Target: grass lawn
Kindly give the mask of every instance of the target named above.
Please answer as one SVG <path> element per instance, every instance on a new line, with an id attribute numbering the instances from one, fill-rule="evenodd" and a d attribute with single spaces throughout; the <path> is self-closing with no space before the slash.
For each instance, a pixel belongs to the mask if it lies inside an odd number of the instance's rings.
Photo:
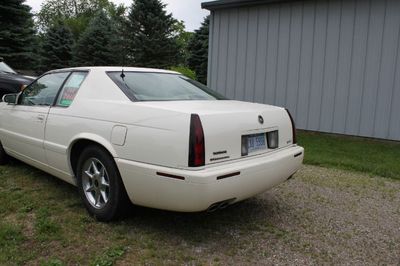
<path id="1" fill-rule="evenodd" d="M 304 163 L 326 167 L 330 167 L 367 173 L 371 175 L 376 175 L 396 179 L 400 179 L 400 143 L 367 139 L 362 138 L 316 133 L 300 131 L 298 134 L 298 143 L 305 148 L 305 158 Z"/>

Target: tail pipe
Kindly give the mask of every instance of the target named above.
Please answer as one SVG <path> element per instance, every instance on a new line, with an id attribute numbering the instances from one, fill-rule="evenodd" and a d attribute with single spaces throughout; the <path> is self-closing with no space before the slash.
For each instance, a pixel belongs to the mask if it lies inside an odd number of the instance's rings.
<path id="1" fill-rule="evenodd" d="M 236 199 L 237 198 L 232 198 L 230 199 L 218 202 L 211 204 L 209 208 L 208 207 L 207 212 L 213 212 L 219 210 L 224 209 L 233 203 Z"/>

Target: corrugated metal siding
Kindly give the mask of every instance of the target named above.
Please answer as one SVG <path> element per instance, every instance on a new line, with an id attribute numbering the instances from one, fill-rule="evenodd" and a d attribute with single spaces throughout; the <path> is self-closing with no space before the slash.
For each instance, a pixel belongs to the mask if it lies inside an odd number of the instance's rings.
<path id="1" fill-rule="evenodd" d="M 400 22 L 400 0 L 317 0 L 310 1 L 275 4 L 246 8 L 237 8 L 213 11 L 211 17 L 209 63 L 209 86 L 232 99 L 272 104 L 289 108 L 294 115 L 298 128 L 319 131 L 400 140 L 400 58 L 399 50 Z"/>

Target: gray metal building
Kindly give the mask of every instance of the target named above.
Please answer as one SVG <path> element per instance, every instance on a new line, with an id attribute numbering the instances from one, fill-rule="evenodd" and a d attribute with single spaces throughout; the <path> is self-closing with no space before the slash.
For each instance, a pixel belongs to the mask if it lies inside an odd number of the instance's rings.
<path id="1" fill-rule="evenodd" d="M 298 128 L 309 130 L 396 140 L 400 140 L 400 55 L 399 51 L 400 21 L 400 0 L 229 0 L 202 3 L 203 8 L 211 10 L 208 83 L 210 87 L 232 99 L 258 102 L 287 107 L 292 112 Z"/>

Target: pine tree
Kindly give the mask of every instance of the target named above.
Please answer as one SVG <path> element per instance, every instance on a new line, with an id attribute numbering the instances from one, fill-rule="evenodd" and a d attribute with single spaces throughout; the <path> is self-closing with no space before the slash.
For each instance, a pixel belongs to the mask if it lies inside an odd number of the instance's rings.
<path id="1" fill-rule="evenodd" d="M 91 21 L 86 30 L 82 34 L 74 48 L 74 64 L 77 66 L 102 66 L 113 65 L 117 63 L 118 59 L 115 55 L 116 49 L 117 36 L 113 24 L 104 11 L 100 10 Z"/>
<path id="2" fill-rule="evenodd" d="M 128 55 L 130 63 L 136 66 L 148 67 L 165 68 L 176 64 L 180 54 L 180 50 L 174 30 L 174 25 L 176 21 L 171 14 L 167 14 L 165 10 L 166 5 L 159 0 L 134 0 L 129 12 L 126 32 L 128 36 Z"/>
<path id="3" fill-rule="evenodd" d="M 43 40 L 41 52 L 41 70 L 44 71 L 61 68 L 68 67 L 72 65 L 72 57 L 73 37 L 70 29 L 61 23 L 57 23 L 50 28 L 45 34 Z"/>
<path id="4" fill-rule="evenodd" d="M 199 82 L 206 84 L 207 82 L 208 55 L 209 30 L 209 17 L 206 17 L 203 22 L 200 28 L 196 30 L 188 45 L 189 55 L 188 61 L 187 63 L 190 69 L 194 70 Z"/>
<path id="5" fill-rule="evenodd" d="M 113 52 L 116 62 L 114 62 L 118 65 L 124 65 L 126 62 L 125 58 L 127 55 L 127 36 L 125 36 L 125 32 L 126 18 L 125 14 L 127 9 L 122 3 L 118 6 L 111 3 L 108 9 L 108 13 L 110 14 L 110 18 L 113 25 L 114 30 L 115 30 L 113 34 L 114 38 L 115 45 L 114 54 Z"/>
<path id="6" fill-rule="evenodd" d="M 19 69 L 28 69 L 34 65 L 34 60 L 33 49 L 36 44 L 34 25 L 29 6 L 23 4 L 25 0 L 1 0 L 0 5 L 0 56 L 4 58 L 7 63 L 14 68 Z"/>

